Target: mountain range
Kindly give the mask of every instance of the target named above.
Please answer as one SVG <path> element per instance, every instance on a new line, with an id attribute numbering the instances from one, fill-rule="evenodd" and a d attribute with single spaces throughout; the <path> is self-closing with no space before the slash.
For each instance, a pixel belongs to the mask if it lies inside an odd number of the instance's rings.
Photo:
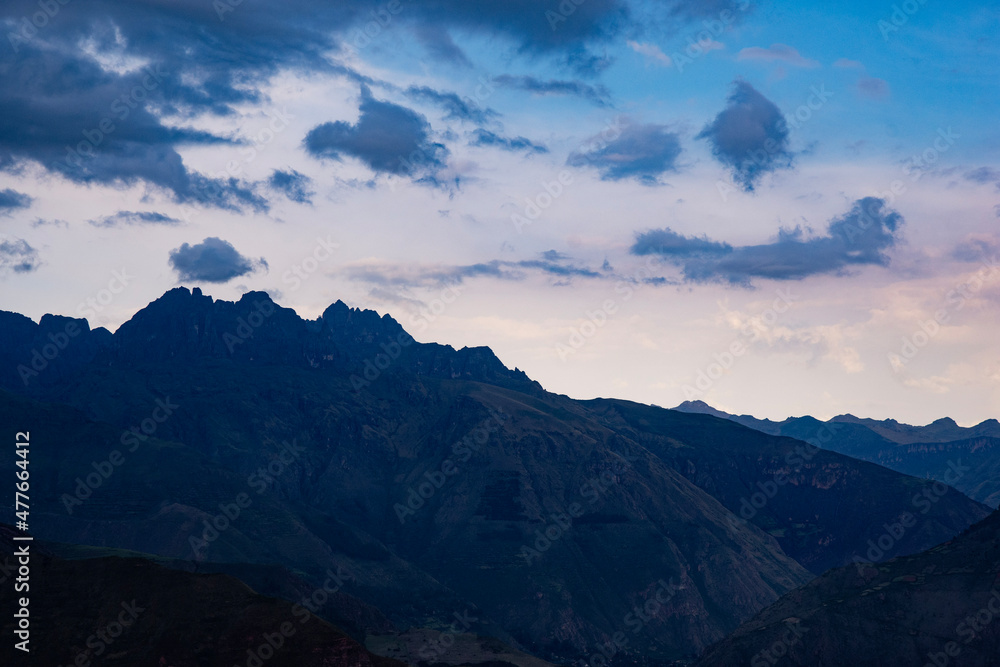
<path id="1" fill-rule="evenodd" d="M 39 321 L 0 311 L 0 422 L 32 433 L 32 533 L 51 553 L 52 600 L 75 596 L 57 643 L 66 661 L 86 648 L 87 628 L 104 620 L 102 609 L 134 594 L 143 581 L 157 588 L 148 617 L 167 627 L 188 617 L 198 594 L 226 600 L 225 608 L 253 623 L 228 626 L 213 616 L 202 640 L 244 655 L 264 626 L 308 601 L 321 621 L 306 646 L 341 645 L 352 664 L 546 664 L 690 664 L 700 656 L 744 654 L 730 643 L 774 624 L 769 615 L 816 589 L 815 600 L 849 585 L 838 572 L 883 571 L 905 557 L 917 558 L 996 517 L 988 447 L 996 422 L 984 422 L 972 432 L 938 421 L 926 430 L 854 419 L 766 422 L 716 413 L 706 406 L 687 404 L 674 411 L 615 399 L 578 400 L 547 392 L 522 371 L 508 368 L 489 350 L 416 342 L 392 317 L 334 302 L 317 320 L 305 320 L 259 291 L 230 302 L 178 287 L 142 309 L 113 333 L 78 319 L 47 315 Z M 134 585 L 81 603 L 77 586 L 99 589 L 124 579 Z M 923 468 L 952 460 L 963 474 L 943 484 Z M 195 649 L 170 658 L 172 665 L 217 664 Z M 833 616 L 821 626 L 824 634 L 848 631 Z M 151 659 L 152 653 L 125 653 L 120 664 Z M 163 657 L 178 640 L 162 634 Z M 325 664 L 315 652 L 295 664 Z M 911 451 L 927 454 L 916 463 L 904 460 Z"/>

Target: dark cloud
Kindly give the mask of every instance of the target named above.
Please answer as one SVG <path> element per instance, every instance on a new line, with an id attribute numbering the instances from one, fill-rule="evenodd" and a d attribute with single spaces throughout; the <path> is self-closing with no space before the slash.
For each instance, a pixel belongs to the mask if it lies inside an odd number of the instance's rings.
<path id="1" fill-rule="evenodd" d="M 246 183 L 194 173 L 184 163 L 177 148 L 187 145 L 226 142 L 239 128 L 216 135 L 171 124 L 207 114 L 236 118 L 237 106 L 268 102 L 261 88 L 277 73 L 286 69 L 331 73 L 371 82 L 336 59 L 340 47 L 385 8 L 384 0 L 335 1 L 321 0 L 287 0 L 280 2 L 117 0 L 59 3 L 43 29 L 33 27 L 29 18 L 40 10 L 37 0 L 5 0 L 0 6 L 0 23 L 4 28 L 4 63 L 0 70 L 0 107 L 5 121 L 0 125 L 0 168 L 12 170 L 32 161 L 77 183 L 128 186 L 144 182 L 166 190 L 177 200 L 231 209 L 264 209 L 267 203 Z M 449 36 L 451 29 L 503 38 L 519 51 L 549 57 L 586 59 L 592 45 L 607 41 L 621 31 L 629 14 L 626 0 L 590 0 L 580 5 L 559 0 L 511 0 L 500 3 L 471 3 L 466 0 L 434 0 L 408 3 L 390 28 L 410 29 L 432 48 L 434 58 L 462 63 L 464 56 Z M 106 61 L 147 63 L 142 69 L 104 68 L 91 53 Z"/>
<path id="2" fill-rule="evenodd" d="M 5 239 L 0 242 L 0 274 L 4 274 L 11 270 L 17 273 L 26 273 L 37 269 L 39 264 L 38 252 L 23 239 Z"/>
<path id="3" fill-rule="evenodd" d="M 165 126 L 153 112 L 167 105 L 167 94 L 182 94 L 176 90 L 167 91 L 170 73 L 160 64 L 121 75 L 105 70 L 75 48 L 49 48 L 37 40 L 21 47 L 0 70 L 0 106 L 4 111 L 4 121 L 0 126 L 0 168 L 17 171 L 25 162 L 34 162 L 77 183 L 128 186 L 143 181 L 170 192 L 175 200 L 231 209 L 249 207 L 260 210 L 267 206 L 248 185 L 231 178 L 213 179 L 187 169 L 176 149 L 180 146 L 228 143 L 227 139 L 206 132 Z"/>
<path id="4" fill-rule="evenodd" d="M 178 274 L 180 281 L 215 283 L 224 283 L 234 278 L 252 273 L 262 268 L 267 269 L 267 263 L 263 258 L 253 260 L 240 254 L 232 244 L 217 237 L 210 237 L 195 245 L 185 243 L 169 253 L 169 264 Z"/>
<path id="5" fill-rule="evenodd" d="M 568 157 L 567 164 L 576 167 L 591 166 L 599 170 L 603 180 L 620 180 L 633 178 L 644 184 L 651 185 L 658 184 L 660 176 L 666 172 L 676 170 L 676 161 L 681 152 L 679 137 L 677 133 L 669 131 L 667 126 L 654 124 L 628 124 L 616 132 L 617 136 L 607 137 L 608 132 L 594 137 L 587 142 L 588 148 L 573 153 Z"/>
<path id="6" fill-rule="evenodd" d="M 268 180 L 268 184 L 273 188 L 280 191 L 290 200 L 298 203 L 307 204 L 312 204 L 312 197 L 315 193 L 311 188 L 312 180 L 311 178 L 293 169 L 287 170 L 274 170 Z"/>
<path id="7" fill-rule="evenodd" d="M 817 274 L 840 274 L 855 266 L 871 265 L 886 266 L 890 261 L 885 251 L 895 245 L 903 219 L 898 213 L 888 209 L 883 200 L 869 197 L 855 202 L 848 214 L 830 221 L 825 235 L 809 237 L 799 228 L 779 231 L 777 239 L 767 244 L 735 247 L 703 237 L 685 237 L 668 228 L 639 234 L 630 252 L 639 255 L 657 255 L 681 268 L 684 279 L 691 282 L 721 282 L 751 287 L 752 279 L 799 280 Z"/>
<path id="8" fill-rule="evenodd" d="M 723 164 L 732 169 L 734 178 L 746 191 L 752 191 L 762 175 L 780 168 L 791 168 L 793 156 L 788 149 L 788 131 L 785 118 L 775 104 L 765 97 L 745 81 L 737 80 L 734 84 L 734 90 L 727 100 L 727 107 L 695 137 L 708 139 L 714 156 Z"/>
<path id="9" fill-rule="evenodd" d="M 551 95 L 574 96 L 579 97 L 602 107 L 610 106 L 610 93 L 607 88 L 602 85 L 593 85 L 577 80 L 542 80 L 532 76 L 524 75 L 511 75 L 506 74 L 495 77 L 493 81 L 498 85 L 505 88 L 521 90 L 537 95 Z"/>
<path id="10" fill-rule="evenodd" d="M 33 200 L 30 196 L 15 191 L 8 188 L 0 191 L 0 214 L 6 214 L 13 210 L 31 207 L 30 206 Z"/>
<path id="11" fill-rule="evenodd" d="M 725 255 L 730 253 L 734 250 L 729 244 L 713 241 L 704 235 L 700 237 L 688 237 L 678 233 L 669 228 L 650 231 L 640 234 L 630 250 L 635 255 L 657 255 L 667 258 L 675 258 L 682 260 L 691 257 L 704 257 Z"/>
<path id="12" fill-rule="evenodd" d="M 528 139 L 523 137 L 505 137 L 484 129 L 477 129 L 474 133 L 469 145 L 474 146 L 489 146 L 498 147 L 504 150 L 511 151 L 524 151 L 530 153 L 547 153 L 548 149 L 545 146 L 535 143 Z"/>
<path id="13" fill-rule="evenodd" d="M 161 225 L 179 225 L 181 221 L 177 219 L 158 212 L 148 212 L 120 211 L 115 214 L 96 219 L 90 220 L 89 223 L 94 226 L 101 227 L 114 227 L 140 225 L 146 224 Z"/>
<path id="14" fill-rule="evenodd" d="M 307 151 L 315 157 L 339 160 L 345 155 L 358 158 L 375 171 L 412 177 L 424 174 L 431 176 L 442 167 L 448 152 L 443 145 L 432 142 L 430 138 L 431 128 L 425 117 L 408 108 L 374 99 L 367 87 L 363 87 L 359 121 L 353 125 L 344 121 L 328 122 L 313 128 L 307 135 L 304 142 Z"/>
<path id="15" fill-rule="evenodd" d="M 411 86 L 405 91 L 407 96 L 412 99 L 429 102 L 439 106 L 447 112 L 446 119 L 454 119 L 484 125 L 496 119 L 500 116 L 494 109 L 480 107 L 475 101 L 468 98 L 463 98 L 452 92 L 441 92 L 428 87 Z"/>

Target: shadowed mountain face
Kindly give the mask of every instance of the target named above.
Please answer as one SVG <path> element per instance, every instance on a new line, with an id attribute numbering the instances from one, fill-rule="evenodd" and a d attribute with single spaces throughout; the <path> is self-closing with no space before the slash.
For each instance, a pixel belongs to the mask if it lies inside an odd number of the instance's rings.
<path id="1" fill-rule="evenodd" d="M 700 401 L 684 402 L 675 409 L 684 412 L 717 416 L 772 435 L 782 435 L 805 440 L 815 437 L 816 432 L 825 426 L 830 430 L 830 438 L 820 444 L 823 448 L 877 464 L 913 476 L 938 480 L 956 488 L 976 500 L 994 508 L 1000 507 L 1000 422 L 992 418 L 972 427 L 962 428 L 949 418 L 942 418 L 926 426 L 912 426 L 889 420 L 860 419 L 851 415 L 840 415 L 824 423 L 811 417 L 790 418 L 780 422 L 757 419 L 748 415 L 736 416 L 715 409 Z"/>
<path id="2" fill-rule="evenodd" d="M 113 334 L 49 316 L 39 325 L 2 313 L 0 375 L 11 392 L 0 392 L 0 420 L 32 431 L 33 533 L 49 540 L 139 551 L 217 568 L 234 564 L 277 564 L 314 588 L 341 571 L 350 573 L 326 613 L 383 652 L 412 640 L 407 627 L 441 633 L 459 617 L 476 617 L 462 633 L 496 638 L 545 658 L 582 660 L 612 642 L 619 659 L 658 662 L 692 658 L 777 598 L 830 566 L 920 551 L 950 538 L 987 514 L 987 509 L 948 489 L 923 513 L 913 499 L 934 491 L 931 483 L 723 420 L 617 401 L 575 401 L 545 392 L 521 372 L 508 370 L 489 350 L 416 343 L 389 317 L 334 304 L 316 321 L 303 320 L 259 292 L 233 304 L 181 288 L 149 305 Z M 868 543 L 909 516 L 916 520 L 879 553 L 868 557 Z M 448 662 L 458 656 L 420 645 L 415 650 L 425 662 Z"/>
<path id="3" fill-rule="evenodd" d="M 1000 512 L 996 512 L 957 538 L 923 553 L 886 562 L 876 566 L 852 566 L 831 571 L 786 596 L 748 622 L 727 639 L 710 649 L 697 664 L 707 667 L 722 665 L 798 665 L 851 665 L 879 667 L 908 667 L 914 665 L 988 667 L 1000 664 Z"/>

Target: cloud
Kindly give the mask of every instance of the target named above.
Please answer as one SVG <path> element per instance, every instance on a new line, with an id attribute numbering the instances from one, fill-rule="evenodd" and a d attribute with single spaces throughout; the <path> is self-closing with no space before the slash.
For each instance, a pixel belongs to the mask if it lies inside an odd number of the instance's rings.
<path id="1" fill-rule="evenodd" d="M 484 125 L 499 117 L 498 113 L 492 109 L 480 107 L 475 101 L 468 98 L 463 98 L 452 92 L 441 92 L 428 87 L 411 86 L 405 91 L 406 95 L 412 99 L 430 102 L 439 106 L 447 111 L 446 119 L 454 119 Z"/>
<path id="2" fill-rule="evenodd" d="M 860 95 L 869 99 L 878 100 L 886 99 L 889 95 L 890 91 L 888 82 L 880 78 L 864 76 L 857 81 L 857 89 Z"/>
<path id="3" fill-rule="evenodd" d="M 268 180 L 269 186 L 281 192 L 291 201 L 304 204 L 312 204 L 311 198 L 316 193 L 310 188 L 313 179 L 293 169 L 286 170 L 274 170 Z"/>
<path id="4" fill-rule="evenodd" d="M 963 176 L 966 180 L 980 184 L 987 184 L 991 183 L 996 184 L 1000 189 L 1000 170 L 987 166 L 982 166 L 964 173 Z"/>
<path id="5" fill-rule="evenodd" d="M 431 56 L 436 60 L 470 68 L 473 64 L 459 46 L 455 43 L 447 29 L 440 25 L 420 25 L 416 30 L 416 36 Z"/>
<path id="6" fill-rule="evenodd" d="M 753 279 L 796 280 L 819 274 L 842 274 L 851 267 L 868 265 L 887 266 L 890 261 L 885 251 L 895 245 L 904 219 L 896 212 L 889 210 L 882 199 L 868 197 L 855 202 L 848 213 L 831 221 L 825 235 L 808 237 L 801 228 L 780 230 L 776 239 L 766 244 L 735 247 L 703 237 L 686 237 L 668 228 L 639 233 L 630 251 L 637 255 L 656 255 L 680 267 L 685 281 L 698 283 L 718 282 L 751 287 Z"/>
<path id="7" fill-rule="evenodd" d="M 4 123 L 0 125 L 0 169 L 15 171 L 27 163 L 35 163 L 76 183 L 130 186 L 142 181 L 168 191 L 176 200 L 235 210 L 248 207 L 262 211 L 267 203 L 254 194 L 251 187 L 234 179 L 213 179 L 189 170 L 176 150 L 178 146 L 232 143 L 227 139 L 207 132 L 165 125 L 155 113 L 180 112 L 179 104 L 190 110 L 180 115 L 190 116 L 191 90 L 173 80 L 173 72 L 159 63 L 123 73 L 109 70 L 70 43 L 48 46 L 41 36 L 69 39 L 52 24 L 29 44 L 21 45 L 0 71 L 0 108 L 4 108 Z M 86 26 L 97 20 L 88 16 Z"/>
<path id="8" fill-rule="evenodd" d="M 176 225 L 182 223 L 178 219 L 156 212 L 120 211 L 112 215 L 90 220 L 89 224 L 99 227 L 115 227 L 139 225 L 145 224 Z"/>
<path id="9" fill-rule="evenodd" d="M 668 228 L 653 230 L 639 235 L 630 250 L 631 254 L 642 255 L 649 255 L 654 254 L 670 259 L 685 259 L 689 257 L 722 256 L 733 252 L 733 248 L 729 244 L 713 241 L 706 236 L 698 237 L 686 237 Z"/>
<path id="10" fill-rule="evenodd" d="M 525 280 L 531 273 L 541 274 L 563 279 L 576 277 L 593 278 L 601 277 L 603 273 L 569 263 L 570 258 L 555 251 L 548 251 L 541 254 L 539 259 L 512 261 L 493 260 L 486 262 L 464 265 L 403 265 L 375 262 L 358 263 L 346 269 L 347 276 L 353 280 L 369 283 L 382 289 L 435 288 L 463 283 L 470 278 L 488 277 L 500 280 L 515 281 Z"/>
<path id="11" fill-rule="evenodd" d="M 564 95 L 580 97 L 598 106 L 605 107 L 610 106 L 610 93 L 607 88 L 602 85 L 593 85 L 577 80 L 542 80 L 532 76 L 504 74 L 493 78 L 493 82 L 505 88 L 521 90 L 537 95 Z"/>
<path id="12" fill-rule="evenodd" d="M 966 240 L 956 246 L 951 253 L 953 258 L 963 262 L 991 262 L 996 263 L 1000 256 L 1000 241 L 996 238 L 986 235 L 970 235 Z"/>
<path id="13" fill-rule="evenodd" d="M 651 185 L 659 184 L 659 176 L 669 171 L 676 171 L 676 162 L 681 150 L 678 133 L 667 130 L 669 126 L 654 124 L 627 124 L 614 139 L 606 140 L 602 134 L 594 137 L 587 141 L 588 148 L 572 153 L 567 160 L 567 165 L 577 167 L 591 166 L 599 171 L 603 180 L 620 180 L 633 178 L 644 184 Z"/>
<path id="14" fill-rule="evenodd" d="M 662 66 L 667 67 L 671 66 L 672 62 L 671 58 L 664 53 L 659 47 L 653 44 L 637 42 L 629 39 L 626 44 L 635 52 L 646 57 L 647 62 L 653 62 Z"/>
<path id="15" fill-rule="evenodd" d="M 469 145 L 482 147 L 489 146 L 494 146 L 511 152 L 518 151 L 524 151 L 530 153 L 548 153 L 548 148 L 523 137 L 507 137 L 501 136 L 493 132 L 479 128 L 475 131 Z"/>
<path id="16" fill-rule="evenodd" d="M 432 175 L 443 167 L 448 153 L 444 146 L 430 140 L 430 126 L 425 117 L 406 107 L 374 99 L 366 85 L 362 90 L 359 121 L 353 125 L 344 121 L 328 122 L 313 128 L 307 135 L 304 142 L 307 151 L 315 157 L 342 160 L 342 154 L 357 158 L 377 172 L 414 177 L 422 173 Z"/>
<path id="17" fill-rule="evenodd" d="M 169 252 L 169 262 L 173 270 L 177 272 L 180 281 L 215 283 L 223 283 L 237 277 L 247 275 L 268 266 L 264 258 L 253 260 L 243 256 L 228 242 L 216 237 L 207 237 L 200 243 L 193 245 L 186 243 Z"/>
<path id="18" fill-rule="evenodd" d="M 39 261 L 37 251 L 22 239 L 0 240 L 0 274 L 5 274 L 10 271 L 17 273 L 26 273 L 38 269 Z"/>
<path id="19" fill-rule="evenodd" d="M 791 168 L 793 156 L 788 149 L 788 132 L 786 120 L 776 105 L 743 80 L 736 80 L 734 84 L 734 90 L 727 99 L 727 106 L 695 137 L 708 139 L 714 156 L 723 164 L 731 168 L 735 179 L 747 191 L 753 191 L 756 183 L 763 174 L 781 168 Z"/>
<path id="20" fill-rule="evenodd" d="M 747 47 L 738 52 L 736 60 L 741 61 L 780 62 L 791 66 L 807 68 L 819 67 L 820 63 L 815 60 L 803 57 L 798 50 L 786 44 L 775 43 L 768 47 Z"/>
<path id="21" fill-rule="evenodd" d="M 750 0 L 672 0 L 667 3 L 671 15 L 687 21 L 699 20 L 707 18 L 719 18 L 726 11 L 732 12 L 734 17 L 749 10 L 751 6 Z"/>
<path id="22" fill-rule="evenodd" d="M 833 67 L 848 69 L 857 69 L 864 70 L 865 68 L 861 62 L 845 58 L 840 58 L 832 63 Z"/>
<path id="23" fill-rule="evenodd" d="M 17 192 L 9 188 L 0 191 L 0 214 L 5 215 L 16 209 L 29 208 L 34 199 L 28 195 Z"/>
<path id="24" fill-rule="evenodd" d="M 43 28 L 26 35 L 22 18 L 38 12 L 36 0 L 9 0 L 0 4 L 0 25 L 4 25 L 5 62 L 0 71 L 0 106 L 5 112 L 0 131 L 0 169 L 14 170 L 32 162 L 77 183 L 119 187 L 145 183 L 167 191 L 175 200 L 234 210 L 266 210 L 267 203 L 246 182 L 194 173 L 179 155 L 182 146 L 232 143 L 228 137 L 191 129 L 186 122 L 207 115 L 236 118 L 238 109 L 268 101 L 262 90 L 277 73 L 289 70 L 340 75 L 362 81 L 369 80 L 336 60 L 336 55 L 384 5 L 384 0 L 337 1 L 299 0 L 277 3 L 255 3 L 137 0 L 130 2 L 62 2 Z M 426 3 L 406 3 L 405 18 L 396 24 L 412 30 L 431 48 L 433 59 L 461 62 L 463 56 L 447 31 L 456 30 L 505 39 L 521 52 L 598 66 L 590 48 L 610 40 L 629 26 L 629 0 L 590 0 L 561 16 L 563 0 L 512 0 L 501 3 L 470 3 L 465 0 L 437 0 Z M 546 12 L 554 12 L 558 19 L 547 20 Z"/>

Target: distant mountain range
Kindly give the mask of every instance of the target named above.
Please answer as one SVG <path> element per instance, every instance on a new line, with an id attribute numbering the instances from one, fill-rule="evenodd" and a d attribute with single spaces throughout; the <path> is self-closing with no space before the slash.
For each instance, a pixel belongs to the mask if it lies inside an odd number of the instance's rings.
<path id="1" fill-rule="evenodd" d="M 830 428 L 829 440 L 821 444 L 824 448 L 866 461 L 870 461 L 905 474 L 943 481 L 992 508 L 1000 507 L 1000 422 L 992 418 L 972 427 L 960 427 L 951 418 L 941 418 L 925 426 L 911 426 L 892 420 L 879 421 L 859 418 L 852 415 L 840 415 L 825 422 Z M 811 417 L 790 418 L 780 422 L 759 419 L 746 415 L 732 415 L 715 409 L 701 401 L 687 401 L 673 409 L 684 412 L 711 415 L 727 419 L 762 432 L 809 440 L 824 423 Z"/>
<path id="2" fill-rule="evenodd" d="M 613 664 L 686 665 L 756 615 L 832 567 L 915 554 L 947 541 L 989 515 L 990 509 L 955 489 L 804 442 L 826 437 L 830 425 L 801 423 L 798 439 L 729 419 L 608 399 L 580 401 L 547 392 L 518 369 L 510 370 L 487 348 L 455 348 L 415 342 L 393 318 L 335 303 L 317 320 L 304 320 L 258 291 L 230 303 L 179 287 L 145 307 L 113 334 L 79 320 L 48 315 L 39 321 L 0 311 L 0 422 L 32 432 L 32 532 L 72 566 L 63 582 L 75 578 L 97 588 L 130 567 L 158 586 L 159 614 L 191 613 L 170 598 L 202 585 L 204 572 L 218 572 L 242 580 L 256 592 L 289 602 L 331 586 L 315 613 L 371 653 L 413 664 L 544 664 L 610 659 Z M 116 557 L 152 560 L 183 577 Z M 233 597 L 227 579 L 205 594 Z M 905 530 L 881 540 L 886 531 L 905 522 Z M 73 621 L 69 634 L 83 632 L 87 623 Z M 244 596 L 232 610 L 257 603 Z M 0 520 L 14 522 L 9 508 Z"/>

